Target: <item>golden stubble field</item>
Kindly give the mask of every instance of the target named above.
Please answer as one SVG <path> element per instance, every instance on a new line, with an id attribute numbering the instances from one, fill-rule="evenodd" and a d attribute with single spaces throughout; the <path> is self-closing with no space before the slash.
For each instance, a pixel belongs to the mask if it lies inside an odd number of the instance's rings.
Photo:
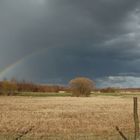
<path id="1" fill-rule="evenodd" d="M 0 135 L 17 135 L 32 128 L 32 129 L 25 137 L 37 139 L 49 138 L 56 139 L 59 137 L 68 138 L 77 135 L 77 139 L 83 136 L 92 137 L 96 136 L 109 137 L 114 136 L 119 134 L 115 131 L 115 126 L 119 126 L 121 130 L 125 133 L 129 133 L 133 132 L 134 127 L 133 122 L 133 98 L 109 97 L 100 96 L 100 97 L 79 98 L 73 97 L 13 97 L 0 97 Z"/>

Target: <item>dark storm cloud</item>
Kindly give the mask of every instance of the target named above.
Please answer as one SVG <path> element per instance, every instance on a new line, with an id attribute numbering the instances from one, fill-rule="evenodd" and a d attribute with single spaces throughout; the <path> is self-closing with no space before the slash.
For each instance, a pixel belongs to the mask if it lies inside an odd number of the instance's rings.
<path id="1" fill-rule="evenodd" d="M 139 18 L 140 14 L 139 10 L 140 6 L 140 2 L 136 0 L 95 0 L 97 1 L 89 0 L 25 0 L 2 0 L 0 3 L 0 46 L 0 70 L 1 70 L 23 57 L 33 52 L 41 51 L 40 52 L 30 57 L 14 68 L 11 69 L 2 74 L 1 77 L 14 77 L 23 78 L 39 82 L 46 82 L 65 83 L 72 78 L 76 76 L 87 76 L 94 79 L 105 79 L 102 77 L 108 77 L 113 74 L 115 79 L 121 73 L 132 73 L 139 74 L 140 66 L 138 66 L 139 62 L 140 48 L 140 43 L 139 39 L 140 35 L 140 22 Z"/>

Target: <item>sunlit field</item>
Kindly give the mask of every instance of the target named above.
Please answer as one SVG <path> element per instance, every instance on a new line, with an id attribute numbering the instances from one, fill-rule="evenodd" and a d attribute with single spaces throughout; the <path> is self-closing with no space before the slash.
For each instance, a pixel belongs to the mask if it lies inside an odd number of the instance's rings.
<path id="1" fill-rule="evenodd" d="M 6 139 L 10 140 L 15 139 L 21 135 L 21 139 L 35 139 L 58 140 L 92 140 L 96 139 L 111 140 L 117 140 L 121 138 L 115 128 L 117 126 L 128 136 L 133 136 L 134 127 L 133 120 L 133 100 L 131 96 L 111 96 L 111 94 L 107 96 L 100 95 L 102 96 L 82 97 L 77 98 L 75 97 L 36 97 L 30 96 L 32 97 L 18 96 L 12 97 L 0 96 L 0 139 Z"/>

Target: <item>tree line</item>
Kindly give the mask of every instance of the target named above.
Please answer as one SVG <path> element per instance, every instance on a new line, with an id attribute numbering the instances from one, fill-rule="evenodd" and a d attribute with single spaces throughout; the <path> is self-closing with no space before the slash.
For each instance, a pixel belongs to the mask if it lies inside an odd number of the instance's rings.
<path id="1" fill-rule="evenodd" d="M 55 92 L 64 91 L 62 90 L 66 91 L 68 89 L 64 86 L 56 85 L 36 84 L 32 82 L 24 81 L 25 80 L 21 81 L 18 81 L 14 79 L 10 80 L 6 80 L 0 81 L 0 95 L 6 95 L 10 96 L 11 95 L 15 95 L 21 92 Z"/>
<path id="2" fill-rule="evenodd" d="M 32 82 L 24 81 L 26 80 L 20 81 L 15 80 L 17 79 L 7 80 L 0 81 L 0 95 L 6 95 L 10 96 L 11 95 L 15 95 L 22 92 L 52 92 L 57 93 L 61 91 L 70 92 L 72 93 L 72 96 L 77 96 L 75 97 L 84 96 L 90 96 L 91 92 L 102 93 L 114 93 L 119 92 L 140 91 L 140 88 L 134 88 L 136 89 L 130 88 L 125 88 L 125 89 L 109 87 L 100 89 L 97 89 L 95 86 L 95 82 L 92 80 L 86 77 L 77 77 L 69 81 L 68 86 L 54 85 L 40 84 L 36 84 Z"/>

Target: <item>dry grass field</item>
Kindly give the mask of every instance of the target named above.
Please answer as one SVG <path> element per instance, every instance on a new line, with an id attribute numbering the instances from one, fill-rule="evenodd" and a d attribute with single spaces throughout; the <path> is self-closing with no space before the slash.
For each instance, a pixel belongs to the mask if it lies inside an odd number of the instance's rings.
<path id="1" fill-rule="evenodd" d="M 119 126 L 122 131 L 126 134 L 131 134 L 134 128 L 133 121 L 133 102 L 132 98 L 127 98 L 108 96 L 99 96 L 95 97 L 84 98 L 68 97 L 0 97 L 0 135 L 1 135 L 0 139 L 15 139 L 19 135 L 31 129 L 33 129 L 21 138 L 23 139 L 40 139 L 57 140 L 62 139 L 75 140 L 73 139 L 80 140 L 89 140 L 104 139 L 108 140 L 119 139 L 120 137 L 116 131 L 114 126 Z"/>

